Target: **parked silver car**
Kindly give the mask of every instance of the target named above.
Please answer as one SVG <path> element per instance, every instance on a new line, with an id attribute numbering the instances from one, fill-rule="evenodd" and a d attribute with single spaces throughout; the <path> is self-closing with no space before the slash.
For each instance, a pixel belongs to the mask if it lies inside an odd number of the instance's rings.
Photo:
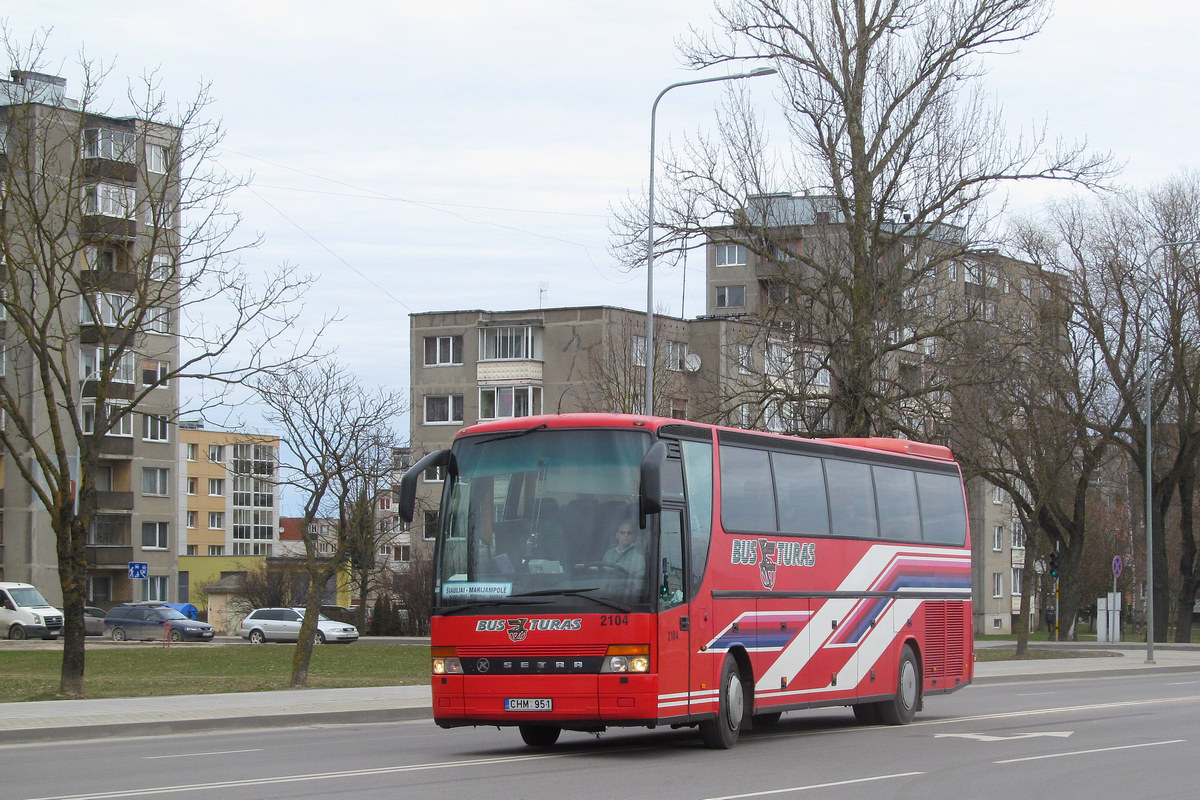
<path id="1" fill-rule="evenodd" d="M 267 641 L 297 641 L 305 612 L 305 608 L 262 608 L 254 610 L 243 619 L 240 629 L 240 636 L 257 645 Z M 350 643 L 359 639 L 359 632 L 355 626 L 331 620 L 323 615 L 319 615 L 315 643 Z"/>

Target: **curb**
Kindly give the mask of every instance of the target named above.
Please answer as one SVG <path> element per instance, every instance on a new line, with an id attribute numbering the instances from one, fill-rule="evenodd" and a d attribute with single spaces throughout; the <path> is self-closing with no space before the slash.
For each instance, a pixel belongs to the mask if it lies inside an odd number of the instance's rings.
<path id="1" fill-rule="evenodd" d="M 431 719 L 431 707 L 412 707 L 366 711 L 340 711 L 288 713 L 277 715 L 103 723 L 90 725 L 0 730 L 0 745 L 77 741 L 135 736 L 150 736 L 295 727 L 320 724 L 384 723 L 422 719 Z"/>

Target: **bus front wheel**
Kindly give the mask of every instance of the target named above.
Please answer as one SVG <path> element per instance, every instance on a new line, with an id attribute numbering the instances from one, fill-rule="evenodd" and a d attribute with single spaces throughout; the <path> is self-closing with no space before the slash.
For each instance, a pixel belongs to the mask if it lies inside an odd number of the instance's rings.
<path id="1" fill-rule="evenodd" d="M 922 681 L 919 663 L 910 645 L 904 645 L 899 662 L 896 695 L 890 700 L 879 702 L 878 709 L 882 722 L 893 725 L 907 724 L 912 721 L 919 703 Z"/>
<path id="2" fill-rule="evenodd" d="M 522 738 L 526 745 L 533 747 L 550 747 L 556 743 L 561 733 L 561 728 L 552 726 L 520 725 L 519 730 Z"/>
<path id="3" fill-rule="evenodd" d="M 746 700 L 744 684 L 735 660 L 732 655 L 727 654 L 723 665 L 719 688 L 719 706 L 716 719 L 702 721 L 699 726 L 701 736 L 706 746 L 713 749 L 728 749 L 734 745 L 739 738 L 745 714 Z"/>

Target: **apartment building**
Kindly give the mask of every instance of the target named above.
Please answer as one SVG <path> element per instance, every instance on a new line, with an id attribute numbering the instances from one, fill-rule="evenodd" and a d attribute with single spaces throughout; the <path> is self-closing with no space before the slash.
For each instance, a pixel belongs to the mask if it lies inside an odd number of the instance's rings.
<path id="1" fill-rule="evenodd" d="M 178 217 L 171 211 L 178 184 L 178 128 L 81 111 L 80 104 L 68 97 L 65 78 L 13 69 L 10 80 L 0 80 L 0 161 L 4 222 L 0 253 L 6 272 L 0 327 L 0 376 L 4 389 L 3 424 L 9 439 L 3 453 L 3 515 L 0 519 L 0 578 L 35 583 L 53 604 L 61 602 L 56 538 L 43 502 L 23 475 L 45 474 L 34 452 L 68 453 L 73 494 L 82 458 L 95 465 L 86 553 L 88 603 L 104 605 L 126 600 L 175 599 L 176 559 L 181 533 L 177 523 L 176 458 L 179 386 L 168 377 L 179 358 L 176 252 Z M 51 362 L 57 412 L 47 411 L 47 380 L 43 368 Z M 146 578 L 130 580 L 130 562 L 148 564 Z M 78 429 L 66 412 L 67 407 L 79 410 Z M 52 430 L 62 433 L 59 447 L 54 446 Z"/>

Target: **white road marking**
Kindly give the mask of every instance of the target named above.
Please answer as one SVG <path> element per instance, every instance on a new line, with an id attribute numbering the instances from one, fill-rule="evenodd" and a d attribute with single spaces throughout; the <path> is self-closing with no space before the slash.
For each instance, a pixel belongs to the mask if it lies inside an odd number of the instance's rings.
<path id="1" fill-rule="evenodd" d="M 198 756 L 210 756 L 231 754 L 255 752 L 261 752 L 264 748 L 254 748 L 250 749 L 246 749 L 219 751 L 178 754 L 151 756 L 144 757 L 144 760 L 152 760 L 178 758 L 184 758 Z"/>
<path id="2" fill-rule="evenodd" d="M 1083 750 L 1010 759 L 995 761 L 995 765 L 1008 764 L 1074 756 L 1143 748 L 1186 742 L 1187 740 L 1178 739 L 1163 741 Z"/>
<path id="3" fill-rule="evenodd" d="M 1072 730 L 1063 732 L 1035 732 L 1004 735 L 997 735 L 978 733 L 950 734 L 935 734 L 935 738 L 964 738 L 984 742 L 1010 741 L 1043 737 L 1068 738 L 1073 734 Z"/>
<path id="4" fill-rule="evenodd" d="M 741 800 L 745 798 L 759 797 L 780 794 L 852 785 L 899 778 L 916 776 L 926 774 L 923 772 L 908 772 L 885 775 L 875 776 L 824 783 L 799 786 L 711 798 L 705 800 Z"/>

